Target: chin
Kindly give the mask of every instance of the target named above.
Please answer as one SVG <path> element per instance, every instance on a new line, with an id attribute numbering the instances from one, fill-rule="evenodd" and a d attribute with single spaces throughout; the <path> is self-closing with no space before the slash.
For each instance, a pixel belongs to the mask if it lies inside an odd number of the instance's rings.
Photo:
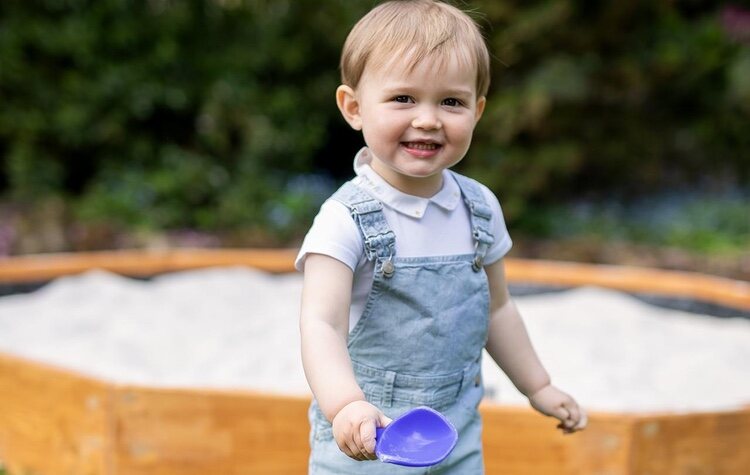
<path id="1" fill-rule="evenodd" d="M 405 176 L 414 179 L 427 179 L 433 177 L 438 176 L 442 174 L 442 168 L 441 170 L 417 171 L 413 170 L 405 171 L 401 171 L 400 173 Z"/>

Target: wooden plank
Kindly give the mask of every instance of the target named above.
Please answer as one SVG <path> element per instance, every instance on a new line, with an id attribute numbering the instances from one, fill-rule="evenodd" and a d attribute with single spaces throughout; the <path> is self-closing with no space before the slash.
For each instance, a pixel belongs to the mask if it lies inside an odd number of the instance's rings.
<path id="1" fill-rule="evenodd" d="M 750 310 L 750 282 L 736 280 L 694 273 L 635 267 L 585 264 L 539 260 L 506 259 L 506 269 L 509 281 L 566 286 L 583 286 L 588 285 L 605 287 L 630 292 L 637 292 L 674 297 L 678 297 L 714 303 L 740 309 Z"/>
<path id="2" fill-rule="evenodd" d="M 201 389 L 166 389 L 111 385 L 61 369 L 0 353 L 0 457 L 14 474 L 33 473 L 40 475 L 203 475 L 207 473 L 275 475 L 306 472 L 309 451 L 306 413 L 310 399 L 240 391 L 213 391 Z M 591 413 L 589 427 L 581 433 L 563 436 L 554 428 L 555 420 L 541 416 L 530 409 L 483 403 L 480 407 L 484 423 L 483 441 L 488 475 L 544 474 L 566 475 L 589 474 L 625 475 L 648 473 L 652 475 L 693 474 L 743 475 L 750 472 L 750 408 L 719 413 L 634 415 Z"/>
<path id="3" fill-rule="evenodd" d="M 164 389 L 133 387 L 117 388 L 114 416 L 117 438 L 114 450 L 118 475 L 205 475 L 211 473 L 226 475 L 254 474 L 281 475 L 306 473 L 309 450 L 307 412 L 310 399 L 242 392 Z"/>
<path id="4" fill-rule="evenodd" d="M 0 259 L 0 283 L 42 282 L 61 276 L 79 273 L 93 269 L 102 269 L 128 276 L 148 276 L 168 272 L 207 267 L 224 266 L 248 266 L 272 272 L 294 272 L 293 261 L 297 251 L 292 249 L 175 249 L 158 251 L 138 250 L 104 251 L 98 252 L 37 254 Z"/>
<path id="5" fill-rule="evenodd" d="M 632 455 L 632 473 L 638 474 L 665 475 L 679 474 L 744 475 L 750 474 L 750 407 L 743 410 L 713 413 L 665 414 L 639 417 L 635 426 Z"/>
<path id="6" fill-rule="evenodd" d="M 630 435 L 633 425 L 631 417 L 623 415 L 591 414 L 588 427 L 585 431 L 565 436 L 556 429 L 556 420 L 541 415 L 530 409 L 483 403 L 480 407 L 483 419 L 483 443 L 487 474 L 498 475 L 569 475 L 592 474 L 627 475 L 630 452 Z"/>
<path id="7" fill-rule="evenodd" d="M 87 475 L 109 474 L 111 465 L 111 435 L 109 431 L 109 403 L 110 393 L 105 384 L 61 369 L 32 362 L 0 353 L 0 458 L 12 474 Z"/>
<path id="8" fill-rule="evenodd" d="M 118 389 L 115 414 L 117 441 L 115 452 L 118 475 L 199 475 L 206 473 L 276 475 L 306 472 L 309 453 L 307 414 L 309 399 L 239 392 L 172 390 L 131 387 Z M 592 415 L 589 430 L 565 437 L 556 430 L 554 420 L 539 415 L 529 409 L 483 404 L 480 409 L 484 420 L 484 448 L 488 475 L 542 474 L 569 475 L 605 473 L 612 475 L 627 474 L 630 436 L 633 424 L 630 418 L 616 415 Z"/>

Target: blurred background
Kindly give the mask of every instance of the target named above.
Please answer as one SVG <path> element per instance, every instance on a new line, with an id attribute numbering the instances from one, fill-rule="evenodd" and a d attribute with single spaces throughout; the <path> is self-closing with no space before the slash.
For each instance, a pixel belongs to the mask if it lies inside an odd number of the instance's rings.
<path id="1" fill-rule="evenodd" d="M 377 2 L 370 0 L 7 0 L 0 2 L 0 255 L 123 248 L 206 247 L 297 247 L 322 201 L 352 174 L 351 160 L 363 141 L 340 117 L 334 102 L 339 52 L 350 27 Z M 485 114 L 478 127 L 472 149 L 457 169 L 488 184 L 500 198 L 515 246 L 510 256 L 658 266 L 750 279 L 750 7 L 746 3 L 702 0 L 526 1 L 477 0 L 453 2 L 472 13 L 484 30 L 493 57 L 493 80 Z"/>

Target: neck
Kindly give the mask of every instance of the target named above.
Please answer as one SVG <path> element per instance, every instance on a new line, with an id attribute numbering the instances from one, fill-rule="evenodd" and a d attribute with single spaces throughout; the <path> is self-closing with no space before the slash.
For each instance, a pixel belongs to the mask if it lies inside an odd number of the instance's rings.
<path id="1" fill-rule="evenodd" d="M 374 171 L 390 185 L 400 191 L 407 194 L 424 198 L 430 198 L 440 191 L 443 185 L 442 172 L 437 174 L 425 177 L 412 177 L 393 172 L 390 168 L 384 167 L 377 161 L 374 161 L 370 164 Z"/>
<path id="2" fill-rule="evenodd" d="M 442 173 L 436 175 L 424 178 L 419 178 L 399 176 L 394 180 L 392 182 L 390 178 L 385 178 L 393 187 L 407 194 L 424 198 L 430 198 L 439 192 L 443 185 Z"/>

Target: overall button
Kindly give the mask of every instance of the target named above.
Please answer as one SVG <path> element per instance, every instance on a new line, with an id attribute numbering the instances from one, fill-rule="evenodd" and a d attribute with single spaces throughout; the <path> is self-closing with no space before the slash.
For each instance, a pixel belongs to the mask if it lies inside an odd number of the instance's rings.
<path id="1" fill-rule="evenodd" d="M 483 264 L 483 258 L 476 256 L 472 262 L 472 268 L 475 272 L 479 272 L 482 268 Z"/>
<path id="2" fill-rule="evenodd" d="M 390 259 L 383 263 L 382 268 L 383 275 L 387 278 L 390 278 L 394 273 L 395 269 L 393 264 Z"/>

